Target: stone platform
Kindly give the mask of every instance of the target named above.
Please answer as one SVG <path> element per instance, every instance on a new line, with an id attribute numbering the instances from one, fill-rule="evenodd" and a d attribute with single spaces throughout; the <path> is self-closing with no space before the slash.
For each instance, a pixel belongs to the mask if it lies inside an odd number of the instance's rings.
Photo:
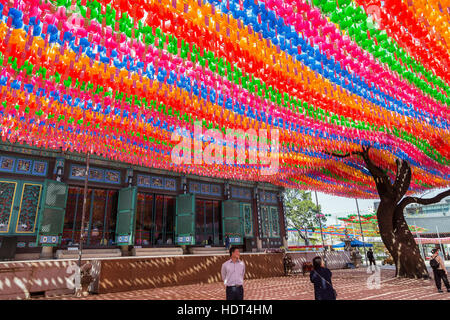
<path id="1" fill-rule="evenodd" d="M 22 262 L 0 262 L 0 299 L 28 299 L 37 296 L 43 296 L 47 297 L 65 294 L 73 294 L 74 290 L 68 284 L 71 280 L 71 276 L 76 268 L 77 260 L 41 260 Z M 99 270 L 98 268 L 99 264 L 95 261 L 91 261 L 94 271 L 94 275 L 98 275 Z M 83 264 L 88 260 L 82 260 Z"/>
<path id="2" fill-rule="evenodd" d="M 333 270 L 332 283 L 338 294 L 338 300 L 432 300 L 450 300 L 450 293 L 438 293 L 433 280 L 422 280 L 394 278 L 395 269 L 383 267 L 380 271 L 379 278 L 379 286 L 367 286 L 372 283 L 374 275 L 365 268 L 341 270 Z M 215 283 L 206 284 L 196 284 L 148 289 L 95 295 L 91 295 L 80 299 L 87 300 L 225 300 L 225 290 L 222 283 Z M 308 275 L 301 275 L 297 275 L 246 280 L 244 284 L 244 300 L 314 300 L 314 289 Z M 49 298 L 56 299 L 73 300 L 78 298 L 71 296 Z"/>
<path id="3" fill-rule="evenodd" d="M 96 293 L 106 293 L 145 289 L 172 286 L 195 284 L 207 284 L 221 281 L 221 267 L 224 262 L 229 259 L 229 254 L 197 255 L 189 255 L 165 257 L 109 259 L 99 261 L 101 266 L 101 270 Z M 282 259 L 284 254 L 278 253 L 241 253 L 241 259 L 246 263 L 246 279 L 254 279 L 280 276 L 284 274 L 283 264 Z"/>
<path id="4" fill-rule="evenodd" d="M 178 251 L 170 255 L 158 256 L 159 252 L 151 252 L 152 256 L 141 256 L 90 258 L 83 255 L 83 263 L 90 262 L 93 266 L 94 283 L 90 287 L 90 293 L 101 294 L 187 285 L 221 283 L 221 267 L 224 262 L 229 259 L 229 254 L 216 252 L 208 254 L 208 249 L 202 253 L 181 255 Z M 74 294 L 74 289 L 69 286 L 73 281 L 78 260 L 64 258 L 53 260 L 41 260 L 18 262 L 0 262 L 0 299 L 25 299 L 37 296 L 49 297 L 57 295 Z M 283 260 L 283 253 L 241 253 L 241 259 L 246 263 L 246 280 L 279 277 L 284 275 Z M 343 268 L 346 264 L 346 257 L 337 253 L 328 257 L 331 269 Z M 305 253 L 290 253 L 296 265 L 296 269 L 301 268 L 302 261 L 310 261 L 316 254 L 310 256 Z"/>
<path id="5" fill-rule="evenodd" d="M 202 283 L 206 284 L 221 281 L 220 271 L 222 263 L 229 259 L 229 254 L 200 255 L 202 254 L 180 255 L 176 252 L 175 255 L 144 257 L 110 257 L 90 259 L 83 257 L 82 264 L 89 262 L 93 265 L 94 282 L 90 287 L 90 292 L 100 294 L 125 291 Z M 55 260 L 39 260 L 19 262 L 0 262 L 0 299 L 29 299 L 37 296 L 48 297 L 59 295 L 73 294 L 75 290 L 70 285 L 73 281 L 75 271 L 78 263 L 78 259 L 59 259 Z M 283 255 L 279 253 L 269 254 L 262 253 L 250 254 L 242 253 L 241 258 L 245 261 L 247 268 L 246 278 L 252 279 L 281 276 L 283 272 L 282 259 Z"/>

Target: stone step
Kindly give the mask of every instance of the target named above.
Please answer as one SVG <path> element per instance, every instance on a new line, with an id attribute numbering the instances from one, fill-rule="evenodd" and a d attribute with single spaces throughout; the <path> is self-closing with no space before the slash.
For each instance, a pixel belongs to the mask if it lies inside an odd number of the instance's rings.
<path id="1" fill-rule="evenodd" d="M 227 254 L 228 252 L 228 250 L 224 247 L 209 247 L 211 248 L 205 247 L 191 247 L 187 250 L 189 250 L 189 253 L 194 254 L 207 254 L 205 255 L 212 254 Z"/>
<path id="2" fill-rule="evenodd" d="M 122 256 L 121 250 L 119 249 L 83 249 L 82 256 L 82 258 L 95 258 L 114 257 L 118 257 Z M 78 258 L 78 250 L 57 250 L 55 254 L 56 258 L 59 259 L 69 259 Z"/>
<path id="3" fill-rule="evenodd" d="M 16 253 L 15 256 L 15 260 L 18 261 L 32 260 L 36 260 L 40 259 L 40 254 L 39 252 L 37 253 Z"/>
<path id="4" fill-rule="evenodd" d="M 181 247 L 163 247 L 159 248 L 133 248 L 132 251 L 132 255 L 135 256 L 155 256 L 176 255 L 182 255 L 183 251 Z"/>

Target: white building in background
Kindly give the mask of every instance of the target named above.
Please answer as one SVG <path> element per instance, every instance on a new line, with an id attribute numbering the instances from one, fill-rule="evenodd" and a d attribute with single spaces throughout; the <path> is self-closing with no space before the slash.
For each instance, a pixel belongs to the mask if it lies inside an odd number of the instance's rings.
<path id="1" fill-rule="evenodd" d="M 409 205 L 405 209 L 405 218 L 408 224 L 412 224 L 427 229 L 419 235 L 425 237 L 437 237 L 439 232 L 439 237 L 446 237 L 450 236 L 450 197 L 447 198 L 438 203 L 424 206 L 416 204 Z"/>
<path id="2" fill-rule="evenodd" d="M 366 237 L 365 235 L 365 241 L 371 243 L 382 243 L 382 241 L 381 237 Z"/>
<path id="3" fill-rule="evenodd" d="M 405 209 L 404 213 L 406 221 L 411 225 L 415 225 L 427 229 L 426 231 L 421 234 L 425 235 L 430 234 L 437 235 L 437 232 L 444 234 L 450 234 L 450 197 L 447 197 L 440 202 L 435 204 L 426 205 L 414 204 L 408 205 Z M 377 210 L 380 202 L 375 200 L 374 205 L 375 210 Z"/>
<path id="4" fill-rule="evenodd" d="M 435 204 L 432 204 L 424 206 L 419 204 L 412 204 L 406 207 L 405 211 L 405 215 L 409 216 L 422 217 L 435 217 L 450 216 L 450 197 L 447 197 L 440 202 Z"/>
<path id="5" fill-rule="evenodd" d="M 416 240 L 421 248 L 421 252 L 423 256 L 427 256 L 431 255 L 431 250 L 432 248 L 440 245 L 443 250 L 448 254 L 449 252 L 449 245 L 442 243 L 440 239 L 450 237 L 450 197 L 447 198 L 438 203 L 424 206 L 417 204 L 413 204 L 406 207 L 404 213 L 406 222 L 410 225 L 414 225 L 426 229 L 426 230 L 415 235 Z M 431 241 L 431 243 L 423 245 L 419 238 L 427 238 L 426 244 Z M 449 259 L 450 258 L 447 254 L 445 258 Z"/>
<path id="6" fill-rule="evenodd" d="M 429 237 L 437 237 L 437 232 L 442 237 L 446 237 L 450 236 L 450 196 L 438 203 L 424 206 L 417 204 L 412 204 L 407 206 L 404 211 L 405 218 L 409 226 L 410 225 L 414 225 L 426 229 L 426 231 L 422 232 L 420 236 Z M 375 200 L 374 205 L 375 210 L 377 210 L 380 202 Z"/>
<path id="7" fill-rule="evenodd" d="M 380 202 L 381 201 L 374 201 L 374 211 L 376 212 L 379 206 Z"/>

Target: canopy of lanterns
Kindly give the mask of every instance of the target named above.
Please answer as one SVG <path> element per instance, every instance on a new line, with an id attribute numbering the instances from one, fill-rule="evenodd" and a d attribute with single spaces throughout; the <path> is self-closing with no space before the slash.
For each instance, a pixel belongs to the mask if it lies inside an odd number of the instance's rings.
<path id="1" fill-rule="evenodd" d="M 361 149 L 361 145 L 371 145 L 371 159 L 394 177 L 396 157 L 408 160 L 413 170 L 410 192 L 449 185 L 450 177 L 450 78 L 449 67 L 450 19 L 449 8 L 440 0 L 312 0 L 134 0 L 0 0 L 0 90 L 1 136 L 4 141 L 83 153 L 92 152 L 103 157 L 132 164 L 186 173 L 233 179 L 264 181 L 290 188 L 308 188 L 343 196 L 374 198 L 377 194 L 373 180 L 359 157 L 338 158 L 330 156 L 327 152 L 344 154 Z M 269 141 L 269 155 L 279 157 L 279 168 L 275 175 L 260 175 L 263 162 L 237 164 L 222 162 L 194 164 L 172 162 L 171 152 L 177 143 L 172 135 L 191 137 L 197 120 L 204 130 L 199 138 L 203 148 L 213 145 L 219 158 L 225 148 L 224 141 L 205 134 L 208 128 L 224 135 L 227 129 L 279 130 L 279 148 Z"/>

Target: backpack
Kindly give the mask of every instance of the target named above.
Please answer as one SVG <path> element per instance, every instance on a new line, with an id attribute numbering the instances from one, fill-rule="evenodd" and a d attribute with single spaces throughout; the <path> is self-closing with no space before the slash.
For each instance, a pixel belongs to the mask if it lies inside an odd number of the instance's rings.
<path id="1" fill-rule="evenodd" d="M 432 269 L 437 269 L 439 266 L 439 262 L 435 259 L 437 258 L 434 258 L 430 260 L 430 265 Z"/>
<path id="2" fill-rule="evenodd" d="M 332 284 L 325 279 L 316 271 L 314 271 L 316 274 L 330 286 L 334 295 L 335 299 L 337 298 L 337 291 L 333 288 Z"/>

